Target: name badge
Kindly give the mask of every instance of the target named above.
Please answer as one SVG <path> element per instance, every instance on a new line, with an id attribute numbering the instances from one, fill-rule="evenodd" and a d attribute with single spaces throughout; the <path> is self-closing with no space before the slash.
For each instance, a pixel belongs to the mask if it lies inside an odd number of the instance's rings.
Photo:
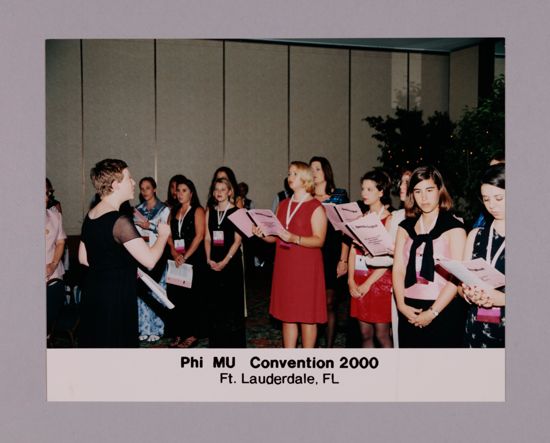
<path id="1" fill-rule="evenodd" d="M 213 231 L 213 242 L 214 246 L 223 247 L 224 245 L 224 232 L 222 231 Z"/>
<path id="2" fill-rule="evenodd" d="M 420 271 L 422 266 L 423 255 L 418 255 L 417 254 L 415 263 L 416 265 L 416 276 L 417 284 L 421 284 L 425 285 L 429 284 L 429 281 L 420 275 Z"/>
<path id="3" fill-rule="evenodd" d="M 478 307 L 478 309 L 476 317 L 476 321 L 482 322 L 499 324 L 501 320 L 500 319 L 500 308 L 496 307 L 490 308 L 484 308 Z"/>
<path id="4" fill-rule="evenodd" d="M 185 241 L 184 239 L 174 240 L 174 246 L 177 252 L 181 254 L 184 254 L 185 252 Z"/>
<path id="5" fill-rule="evenodd" d="M 355 259 L 355 266 L 354 275 L 360 277 L 364 277 L 367 275 L 368 271 L 368 267 L 366 261 L 366 256 L 358 254 L 356 254 Z"/>

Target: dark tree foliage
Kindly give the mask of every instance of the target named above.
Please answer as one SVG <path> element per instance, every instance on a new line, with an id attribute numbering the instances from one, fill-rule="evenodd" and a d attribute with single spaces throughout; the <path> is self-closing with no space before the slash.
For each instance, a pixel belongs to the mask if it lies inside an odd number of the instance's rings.
<path id="1" fill-rule="evenodd" d="M 490 160 L 498 152 L 504 152 L 504 80 L 502 76 L 494 81 L 492 96 L 482 100 L 476 108 L 466 108 L 460 120 L 456 124 L 451 121 L 447 113 L 436 112 L 424 122 L 421 110 L 397 108 L 394 116 L 374 116 L 363 118 L 376 132 L 372 135 L 378 142 L 381 153 L 378 159 L 397 184 L 402 170 L 407 169 L 412 170 L 421 165 L 433 165 L 441 171 L 455 204 L 456 213 L 463 217 L 467 224 L 471 224 L 480 212 L 481 206 L 478 198 L 480 177 L 487 167 Z"/>

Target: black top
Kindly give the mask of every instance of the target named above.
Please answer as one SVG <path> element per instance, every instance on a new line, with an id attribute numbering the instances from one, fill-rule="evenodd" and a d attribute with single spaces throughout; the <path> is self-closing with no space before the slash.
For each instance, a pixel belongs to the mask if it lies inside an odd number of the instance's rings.
<path id="1" fill-rule="evenodd" d="M 399 226 L 405 229 L 412 240 L 406 271 L 405 282 L 405 288 L 413 286 L 417 281 L 415 269 L 415 264 L 416 250 L 422 243 L 426 243 L 423 254 L 421 270 L 419 275 L 430 281 L 434 282 L 434 272 L 435 264 L 433 256 L 433 241 L 449 230 L 456 228 L 464 229 L 464 224 L 447 211 L 440 211 L 434 228 L 428 234 L 417 234 L 414 228 L 419 218 L 420 217 L 409 217 L 402 221 Z"/>
<path id="2" fill-rule="evenodd" d="M 237 207 L 233 207 L 228 209 L 223 220 L 219 226 L 218 223 L 218 212 L 220 215 L 223 213 L 211 208 L 209 211 L 208 227 L 211 239 L 211 248 L 210 259 L 217 262 L 223 260 L 234 242 L 234 237 L 236 230 L 236 226 L 227 218 L 239 209 Z M 215 231 L 222 231 L 224 240 L 223 245 L 215 245 L 213 233 Z M 239 247 L 230 262 L 237 262 L 241 254 L 241 250 Z"/>
<path id="3" fill-rule="evenodd" d="M 83 289 L 81 308 L 81 321 L 79 337 L 79 345 L 83 347 L 110 348 L 138 346 L 138 316 L 136 291 L 137 263 L 124 246 L 125 242 L 141 237 L 130 219 L 116 211 L 111 211 L 95 219 L 85 218 L 82 228 L 81 239 L 86 248 L 89 267 Z"/>
<path id="4" fill-rule="evenodd" d="M 195 218 L 196 207 L 191 207 L 191 208 L 185 217 L 181 226 L 181 231 L 178 230 L 178 224 L 179 220 L 175 217 L 172 217 L 170 223 L 171 232 L 173 240 L 183 239 L 185 242 L 185 248 L 188 249 L 196 235 Z M 203 243 L 202 241 L 195 251 L 185 262 L 192 265 L 203 265 L 205 262 L 205 253 Z"/>

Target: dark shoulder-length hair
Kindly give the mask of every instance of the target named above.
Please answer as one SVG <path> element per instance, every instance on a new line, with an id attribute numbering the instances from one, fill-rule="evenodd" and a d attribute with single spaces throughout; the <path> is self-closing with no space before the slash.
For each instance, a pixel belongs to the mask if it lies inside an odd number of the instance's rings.
<path id="1" fill-rule="evenodd" d="M 210 186 L 209 190 L 207 203 L 207 207 L 211 207 L 215 206 L 215 200 L 213 197 L 213 193 L 215 186 L 218 173 L 223 172 L 227 175 L 229 181 L 233 192 L 230 198 L 231 203 L 235 203 L 236 196 L 236 191 L 238 188 L 238 183 L 235 174 L 232 169 L 226 166 L 222 166 L 217 168 L 213 175 Z"/>
<path id="2" fill-rule="evenodd" d="M 149 182 L 154 190 L 154 195 L 155 199 L 157 199 L 156 190 L 157 186 L 156 182 L 154 178 L 149 176 L 147 176 L 142 178 L 139 182 L 139 188 L 141 188 L 142 183 L 146 181 Z M 144 199 L 142 195 L 140 189 L 139 198 L 140 203 L 144 203 Z"/>
<path id="3" fill-rule="evenodd" d="M 491 185 L 497 187 L 501 189 L 505 189 L 505 165 L 501 163 L 491 166 L 486 170 L 481 179 L 481 185 L 486 184 Z"/>
<path id="4" fill-rule="evenodd" d="M 336 188 L 334 180 L 334 176 L 332 168 L 329 161 L 325 157 L 317 156 L 313 156 L 309 162 L 309 166 L 311 166 L 313 162 L 319 162 L 323 171 L 326 183 L 326 187 L 325 191 L 328 195 L 332 195 L 332 194 Z"/>
<path id="5" fill-rule="evenodd" d="M 443 211 L 449 211 L 453 205 L 452 199 L 449 194 L 445 186 L 441 173 L 434 166 L 423 166 L 417 168 L 412 172 L 407 190 L 407 194 L 404 205 L 405 209 L 405 213 L 407 217 L 416 217 L 420 215 L 422 211 L 418 206 L 414 198 L 414 188 L 420 181 L 432 179 L 440 193 L 439 200 L 439 209 Z"/>
<path id="6" fill-rule="evenodd" d="M 184 180 L 187 178 L 183 175 L 181 174 L 177 174 L 173 176 L 172 176 L 169 181 L 167 191 L 167 197 L 165 203 L 167 206 L 172 207 L 178 204 L 177 200 L 172 197 L 170 189 L 172 184 L 173 183 L 177 182 L 179 180 Z"/>
<path id="7" fill-rule="evenodd" d="M 197 193 L 196 188 L 193 182 L 189 179 L 183 176 L 178 176 L 175 180 L 176 188 L 180 185 L 184 185 L 188 187 L 191 193 L 191 197 L 190 206 L 195 208 L 201 206 L 199 197 Z M 181 207 L 181 205 L 176 198 L 176 204 L 172 206 L 171 212 L 171 216 L 173 219 Z"/>
<path id="8" fill-rule="evenodd" d="M 391 205 L 391 198 L 390 194 L 391 188 L 391 178 L 388 173 L 380 169 L 375 169 L 368 172 L 363 175 L 360 180 L 361 183 L 366 180 L 370 180 L 374 182 L 378 191 L 382 191 L 383 195 L 381 196 L 380 200 L 383 205 Z"/>

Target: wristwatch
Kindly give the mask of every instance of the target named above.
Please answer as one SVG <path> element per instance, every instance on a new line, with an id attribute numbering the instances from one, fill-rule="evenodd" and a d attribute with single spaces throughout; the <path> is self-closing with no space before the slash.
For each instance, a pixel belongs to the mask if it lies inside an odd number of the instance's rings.
<path id="1" fill-rule="evenodd" d="M 435 319 L 440 313 L 440 312 L 436 310 L 432 307 L 430 307 L 429 310 L 432 314 Z"/>

